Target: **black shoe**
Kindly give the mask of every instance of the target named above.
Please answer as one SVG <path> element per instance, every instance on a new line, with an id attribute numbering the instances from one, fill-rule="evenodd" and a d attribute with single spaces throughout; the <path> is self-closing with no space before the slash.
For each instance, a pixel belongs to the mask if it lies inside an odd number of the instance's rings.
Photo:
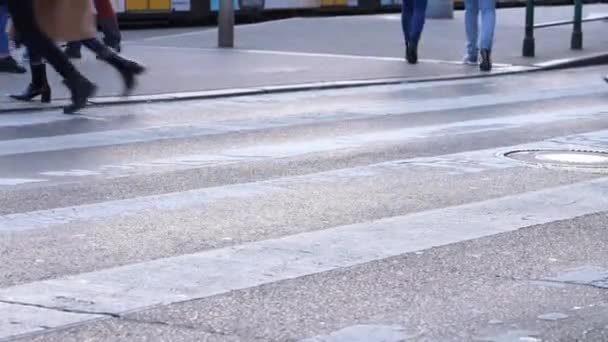
<path id="1" fill-rule="evenodd" d="M 79 49 L 73 48 L 68 45 L 64 52 L 66 52 L 65 53 L 69 59 L 81 59 L 82 57 L 81 50 Z"/>
<path id="2" fill-rule="evenodd" d="M 22 74 L 27 72 L 26 68 L 23 67 L 16 62 L 13 57 L 9 56 L 4 58 L 0 59 L 0 72 L 13 73 Z"/>
<path id="3" fill-rule="evenodd" d="M 72 104 L 65 106 L 63 110 L 65 114 L 72 114 L 78 111 L 86 106 L 88 99 L 94 95 L 97 89 L 95 85 L 85 78 L 80 76 L 73 80 L 67 80 L 64 82 L 68 87 L 72 94 Z"/>
<path id="4" fill-rule="evenodd" d="M 418 60 L 417 44 L 408 42 L 407 44 L 406 42 L 406 59 L 409 64 L 417 64 Z"/>
<path id="5" fill-rule="evenodd" d="M 51 89 L 49 85 L 37 86 L 32 83 L 31 82 L 22 94 L 16 94 L 10 95 L 11 98 L 17 100 L 26 102 L 30 101 L 36 97 L 41 96 L 41 103 L 51 103 Z"/>
<path id="6" fill-rule="evenodd" d="M 118 70 L 122 77 L 124 83 L 125 89 L 122 96 L 128 96 L 132 91 L 135 87 L 136 83 L 136 79 L 135 77 L 144 73 L 146 69 L 142 65 L 113 53 L 109 56 L 103 59 L 108 63 Z"/>
<path id="7" fill-rule="evenodd" d="M 480 70 L 486 72 L 488 72 L 492 70 L 491 54 L 490 50 L 486 49 L 482 49 L 480 54 L 481 56 Z"/>
<path id="8" fill-rule="evenodd" d="M 608 81 L 608 75 L 606 75 L 605 77 L 604 75 L 604 79 L 607 83 Z"/>
<path id="9" fill-rule="evenodd" d="M 28 86 L 25 91 L 21 94 L 15 95 L 10 95 L 10 97 L 16 100 L 23 101 L 30 101 L 37 96 L 41 96 L 41 102 L 46 103 L 51 103 L 51 89 L 48 83 L 46 75 L 46 68 L 45 64 L 40 64 L 31 66 L 32 78 L 32 82 Z"/>

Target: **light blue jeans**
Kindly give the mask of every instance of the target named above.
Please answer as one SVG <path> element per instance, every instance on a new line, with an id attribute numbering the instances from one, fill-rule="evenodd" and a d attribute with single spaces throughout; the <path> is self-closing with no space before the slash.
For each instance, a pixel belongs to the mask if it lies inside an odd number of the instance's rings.
<path id="1" fill-rule="evenodd" d="M 8 36 L 6 32 L 6 27 L 8 20 L 8 9 L 4 6 L 0 6 L 0 57 L 5 57 L 9 55 L 9 41 Z"/>
<path id="2" fill-rule="evenodd" d="M 465 0 L 465 26 L 467 41 L 467 58 L 472 61 L 477 61 L 479 49 L 485 49 L 492 50 L 496 20 L 496 0 Z M 481 27 L 478 26 L 481 21 Z"/>

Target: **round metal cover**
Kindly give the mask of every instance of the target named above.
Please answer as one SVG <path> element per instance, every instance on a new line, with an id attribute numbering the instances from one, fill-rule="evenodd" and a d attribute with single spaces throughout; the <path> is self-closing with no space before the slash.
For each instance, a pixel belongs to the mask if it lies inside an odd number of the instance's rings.
<path id="1" fill-rule="evenodd" d="M 504 156 L 508 158 L 540 166 L 576 169 L 586 169 L 595 170 L 608 169 L 608 152 L 598 151 L 570 150 L 518 150 L 505 153 Z"/>

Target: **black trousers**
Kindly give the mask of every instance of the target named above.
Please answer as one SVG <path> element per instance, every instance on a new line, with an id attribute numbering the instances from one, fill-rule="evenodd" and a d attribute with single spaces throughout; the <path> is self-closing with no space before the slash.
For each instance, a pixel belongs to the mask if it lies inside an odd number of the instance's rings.
<path id="1" fill-rule="evenodd" d="M 82 44 L 99 57 L 104 60 L 107 60 L 113 53 L 109 48 L 96 38 L 85 39 L 87 40 L 78 41 L 78 44 Z M 37 53 L 29 50 L 29 57 L 31 65 L 38 65 L 43 63 L 44 57 Z"/>
<path id="2" fill-rule="evenodd" d="M 67 57 L 57 46 L 40 28 L 35 19 L 33 0 L 7 0 L 7 4 L 16 30 L 21 40 L 33 55 L 43 57 L 65 80 L 73 80 L 82 77 Z"/>

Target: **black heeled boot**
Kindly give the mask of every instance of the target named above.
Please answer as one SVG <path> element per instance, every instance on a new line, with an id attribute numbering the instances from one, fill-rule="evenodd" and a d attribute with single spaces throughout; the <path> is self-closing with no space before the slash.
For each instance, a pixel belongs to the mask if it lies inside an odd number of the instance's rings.
<path id="1" fill-rule="evenodd" d="M 491 56 L 491 51 L 487 49 L 482 49 L 480 53 L 481 57 L 480 70 L 486 72 L 487 72 L 491 71 L 492 67 Z"/>
<path id="2" fill-rule="evenodd" d="M 21 94 L 16 95 L 10 95 L 10 97 L 16 100 L 23 101 L 30 101 L 36 97 L 41 95 L 41 102 L 46 103 L 51 103 L 51 89 L 48 83 L 46 72 L 46 64 L 37 64 L 35 65 L 31 65 L 32 81 L 28 86 L 25 91 Z"/>
<path id="3" fill-rule="evenodd" d="M 65 80 L 64 82 L 71 92 L 72 96 L 72 104 L 65 106 L 63 110 L 65 114 L 72 114 L 78 111 L 86 106 L 89 98 L 93 96 L 97 90 L 97 87 L 91 82 L 83 76 L 78 74 L 71 79 Z"/>
<path id="4" fill-rule="evenodd" d="M 408 42 L 406 44 L 406 60 L 407 60 L 409 64 L 417 64 L 418 60 L 418 43 Z"/>
<path id="5" fill-rule="evenodd" d="M 115 68 L 121 75 L 124 83 L 125 89 L 122 96 L 128 96 L 136 86 L 136 81 L 135 77 L 144 73 L 145 71 L 145 67 L 133 61 L 127 59 L 113 52 L 106 56 L 102 56 L 102 59 Z"/>

